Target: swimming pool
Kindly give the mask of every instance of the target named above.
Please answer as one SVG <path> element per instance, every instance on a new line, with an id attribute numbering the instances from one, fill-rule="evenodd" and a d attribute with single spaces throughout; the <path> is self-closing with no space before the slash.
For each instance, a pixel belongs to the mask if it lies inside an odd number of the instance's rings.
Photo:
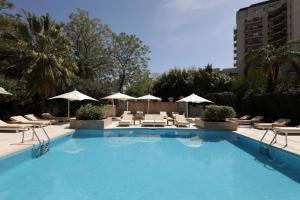
<path id="1" fill-rule="evenodd" d="M 184 130 L 175 130 L 126 129 L 122 130 L 94 131 L 76 131 L 73 135 L 59 139 L 53 142 L 50 151 L 41 157 L 36 159 L 30 158 L 30 150 L 12 156 L 0 159 L 0 200 L 72 200 L 90 200 L 94 199 L 115 200 L 137 200 L 144 199 L 159 200 L 182 199 L 190 200 L 223 199 L 231 200 L 241 199 L 245 200 L 256 199 L 283 199 L 287 200 L 300 199 L 300 157 L 272 148 L 270 157 L 258 153 L 259 144 L 254 141 L 230 132 L 216 132 Z"/>

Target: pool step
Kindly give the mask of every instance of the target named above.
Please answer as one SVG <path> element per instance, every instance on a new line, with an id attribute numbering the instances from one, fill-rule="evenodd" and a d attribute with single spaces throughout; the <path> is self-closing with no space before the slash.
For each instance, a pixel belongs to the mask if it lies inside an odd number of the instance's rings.
<path id="1" fill-rule="evenodd" d="M 33 157 L 36 158 L 37 158 L 43 155 L 49 151 L 50 147 L 50 143 L 47 141 L 42 141 L 42 143 L 40 145 L 36 146 L 33 147 Z"/>
<path id="2" fill-rule="evenodd" d="M 32 157 L 35 158 L 37 158 L 43 155 L 49 151 L 50 149 L 50 140 L 51 142 L 50 138 L 44 128 L 42 128 L 43 131 L 47 138 L 46 142 L 45 140 L 40 140 L 40 139 L 36 132 L 34 130 L 34 135 L 37 139 L 39 143 L 38 145 L 33 145 L 32 153 Z"/>

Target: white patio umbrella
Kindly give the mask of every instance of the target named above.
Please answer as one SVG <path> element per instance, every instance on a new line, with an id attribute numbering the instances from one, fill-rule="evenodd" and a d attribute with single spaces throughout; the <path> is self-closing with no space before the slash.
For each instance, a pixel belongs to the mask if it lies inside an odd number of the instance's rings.
<path id="1" fill-rule="evenodd" d="M 99 101 L 95 99 L 84 94 L 77 91 L 78 90 L 73 90 L 75 91 L 70 92 L 60 95 L 50 98 L 48 99 L 67 99 L 68 101 L 68 117 L 70 117 L 70 101 L 79 101 L 86 100 Z"/>
<path id="2" fill-rule="evenodd" d="M 9 95 L 13 95 L 4 89 L 4 88 L 0 87 L 0 94 Z"/>
<path id="3" fill-rule="evenodd" d="M 187 116 L 188 118 L 188 104 L 189 102 L 194 103 L 214 103 L 210 101 L 197 95 L 193 93 L 193 94 L 190 95 L 175 102 L 186 102 L 186 106 Z"/>
<path id="4" fill-rule="evenodd" d="M 116 93 L 108 96 L 107 96 L 101 99 L 108 99 L 112 100 L 113 105 L 114 107 L 114 102 L 115 98 L 117 100 L 122 100 L 127 101 L 127 112 L 128 110 L 128 100 L 133 100 L 137 99 L 134 97 L 128 96 L 130 95 L 123 94 L 119 92 Z"/>
<path id="5" fill-rule="evenodd" d="M 153 96 L 154 95 L 147 94 L 149 95 L 142 96 L 135 99 L 140 100 L 147 100 L 148 102 L 147 111 L 147 115 L 149 112 L 149 104 L 150 100 L 156 100 L 161 101 L 161 98 Z"/>

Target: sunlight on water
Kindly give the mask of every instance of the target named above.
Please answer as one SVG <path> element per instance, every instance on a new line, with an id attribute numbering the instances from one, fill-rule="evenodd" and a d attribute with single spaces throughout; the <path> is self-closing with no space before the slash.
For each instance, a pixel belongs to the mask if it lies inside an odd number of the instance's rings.
<path id="1" fill-rule="evenodd" d="M 202 139 L 198 136 L 194 136 L 196 137 L 188 138 L 176 138 L 179 142 L 188 147 L 193 148 L 198 148 L 202 146 L 203 144 L 203 139 Z"/>
<path id="2" fill-rule="evenodd" d="M 54 150 L 56 151 L 60 151 L 66 153 L 73 154 L 77 154 L 81 152 L 82 151 L 84 151 L 84 148 L 82 146 L 78 146 L 76 143 L 76 140 L 68 140 L 68 141 L 64 143 Z"/>

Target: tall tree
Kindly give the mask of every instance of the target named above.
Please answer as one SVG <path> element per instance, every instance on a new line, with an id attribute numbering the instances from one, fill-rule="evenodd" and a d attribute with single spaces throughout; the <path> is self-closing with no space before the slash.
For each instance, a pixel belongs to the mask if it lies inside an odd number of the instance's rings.
<path id="1" fill-rule="evenodd" d="M 245 76 L 247 76 L 250 69 L 259 70 L 263 72 L 267 76 L 268 91 L 271 92 L 275 89 L 275 83 L 278 78 L 280 71 L 287 67 L 292 67 L 299 77 L 300 73 L 300 68 L 299 63 L 296 63 L 296 59 L 300 59 L 300 51 L 294 51 L 300 43 L 298 42 L 291 42 L 281 46 L 277 47 L 270 45 L 267 46 L 254 51 L 247 54 L 245 58 L 246 63 L 245 72 Z"/>
<path id="2" fill-rule="evenodd" d="M 148 54 L 150 51 L 149 47 L 143 44 L 143 42 L 135 35 L 128 35 L 125 33 L 118 34 L 113 34 L 112 37 L 111 53 L 111 57 L 114 67 L 114 75 L 117 80 L 117 87 L 118 91 L 123 91 L 123 86 L 125 85 L 134 83 L 136 81 L 146 73 L 149 73 L 148 66 L 148 60 L 149 62 Z"/>
<path id="3" fill-rule="evenodd" d="M 0 11 L 2 11 L 4 9 L 10 9 L 14 7 L 14 4 L 12 2 L 5 0 L 0 0 Z"/>
<path id="4" fill-rule="evenodd" d="M 185 69 L 180 69 L 174 68 L 158 77 L 153 86 L 154 94 L 161 97 L 166 100 L 170 97 L 174 97 L 176 101 L 179 97 L 184 96 L 190 95 L 191 93 L 195 93 L 202 96 L 206 97 L 208 93 L 218 92 L 229 91 L 232 85 L 232 78 L 226 75 L 215 69 L 213 69 L 211 65 L 208 65 L 203 68 L 192 68 L 187 70 Z"/>
<path id="5" fill-rule="evenodd" d="M 111 40 L 111 32 L 107 25 L 103 24 L 99 19 L 91 19 L 87 11 L 77 9 L 77 11 L 70 14 L 69 18 L 70 20 L 64 28 L 67 35 L 71 42 L 71 49 L 72 57 L 75 59 L 79 69 L 77 74 L 82 78 L 90 78 L 101 79 L 105 77 L 105 73 L 110 69 L 108 63 L 107 52 L 108 46 Z"/>
<path id="6" fill-rule="evenodd" d="M 24 12 L 24 20 L 18 22 L 15 28 L 15 31 L 3 35 L 4 43 L 0 44 L 0 61 L 5 67 L 3 71 L 6 74 L 21 79 L 25 79 L 29 87 L 35 92 L 41 96 L 47 97 L 51 95 L 55 95 L 57 90 L 62 88 L 70 83 L 76 69 L 74 62 L 70 59 L 69 52 L 69 40 L 63 35 L 59 24 L 52 20 L 48 14 L 40 17 L 28 12 Z"/>

